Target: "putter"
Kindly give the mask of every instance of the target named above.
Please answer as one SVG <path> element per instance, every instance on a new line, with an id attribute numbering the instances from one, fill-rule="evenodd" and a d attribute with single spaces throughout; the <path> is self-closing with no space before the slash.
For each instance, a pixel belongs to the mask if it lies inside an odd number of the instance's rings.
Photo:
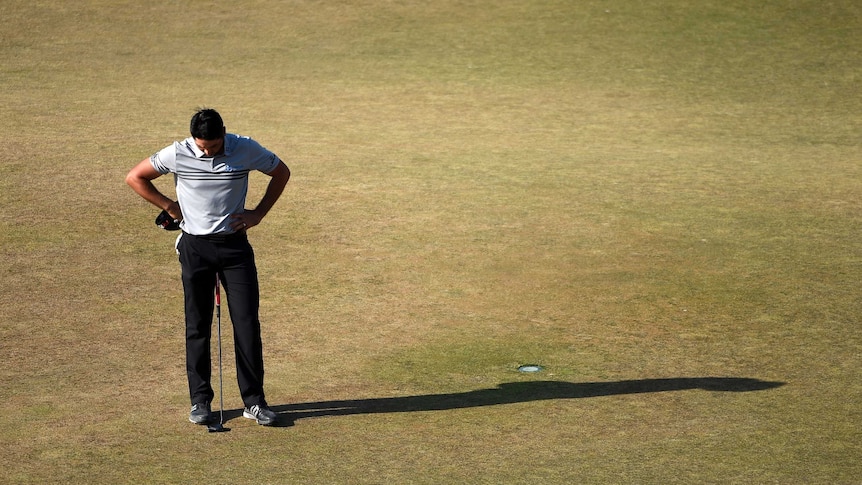
<path id="1" fill-rule="evenodd" d="M 219 381 L 219 401 L 220 405 L 219 418 L 219 422 L 208 425 L 208 432 L 225 432 L 231 429 L 223 426 L 223 388 L 222 365 L 221 327 L 221 309 L 220 284 L 218 275 L 216 275 L 215 290 L 215 300 L 217 331 L 218 353 Z"/>

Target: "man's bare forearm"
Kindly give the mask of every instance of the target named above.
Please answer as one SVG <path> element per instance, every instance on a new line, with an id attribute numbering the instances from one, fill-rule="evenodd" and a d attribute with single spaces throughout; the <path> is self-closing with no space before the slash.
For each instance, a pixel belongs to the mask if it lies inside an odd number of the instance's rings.
<path id="1" fill-rule="evenodd" d="M 278 200 L 283 192 L 285 187 L 289 180 L 291 174 L 287 166 L 282 163 L 271 173 L 272 177 L 262 198 L 254 210 L 261 218 L 268 213 Z"/>
<path id="2" fill-rule="evenodd" d="M 154 170 L 148 159 L 144 159 L 127 174 L 125 181 L 132 189 L 144 199 L 159 208 L 166 211 L 173 217 L 178 220 L 182 218 L 181 211 L 177 202 L 169 198 L 160 192 L 151 181 L 162 175 Z"/>

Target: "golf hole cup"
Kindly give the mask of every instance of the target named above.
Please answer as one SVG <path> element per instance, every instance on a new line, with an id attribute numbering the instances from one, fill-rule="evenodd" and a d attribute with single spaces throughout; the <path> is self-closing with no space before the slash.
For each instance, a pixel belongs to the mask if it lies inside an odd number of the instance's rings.
<path id="1" fill-rule="evenodd" d="M 519 367 L 518 366 L 518 371 L 524 373 L 535 373 L 540 371 L 543 369 L 540 365 L 534 364 L 526 364 Z"/>

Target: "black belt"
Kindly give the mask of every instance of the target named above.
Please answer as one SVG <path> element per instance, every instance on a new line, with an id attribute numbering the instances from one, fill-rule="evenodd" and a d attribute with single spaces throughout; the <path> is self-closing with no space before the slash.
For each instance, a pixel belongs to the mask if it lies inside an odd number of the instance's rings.
<path id="1" fill-rule="evenodd" d="M 205 235 L 193 235 L 186 233 L 184 233 L 192 237 L 205 240 L 211 242 L 219 243 L 223 243 L 239 239 L 247 238 L 247 234 L 245 230 L 241 230 L 233 233 L 221 233 Z"/>

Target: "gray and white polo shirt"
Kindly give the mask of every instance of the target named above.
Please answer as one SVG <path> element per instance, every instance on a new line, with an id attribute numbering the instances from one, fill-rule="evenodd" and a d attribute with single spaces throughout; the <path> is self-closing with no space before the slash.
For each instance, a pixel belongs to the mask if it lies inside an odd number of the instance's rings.
<path id="1" fill-rule="evenodd" d="M 192 136 L 165 148 L 150 157 L 150 161 L 156 171 L 162 174 L 174 173 L 177 197 L 184 218 L 180 226 L 184 232 L 195 235 L 206 235 L 232 232 L 229 215 L 244 212 L 248 186 L 249 173 L 254 169 L 269 174 L 281 162 L 277 156 L 250 138 L 228 133 L 225 137 L 223 153 L 214 157 L 207 157 L 196 146 Z"/>

